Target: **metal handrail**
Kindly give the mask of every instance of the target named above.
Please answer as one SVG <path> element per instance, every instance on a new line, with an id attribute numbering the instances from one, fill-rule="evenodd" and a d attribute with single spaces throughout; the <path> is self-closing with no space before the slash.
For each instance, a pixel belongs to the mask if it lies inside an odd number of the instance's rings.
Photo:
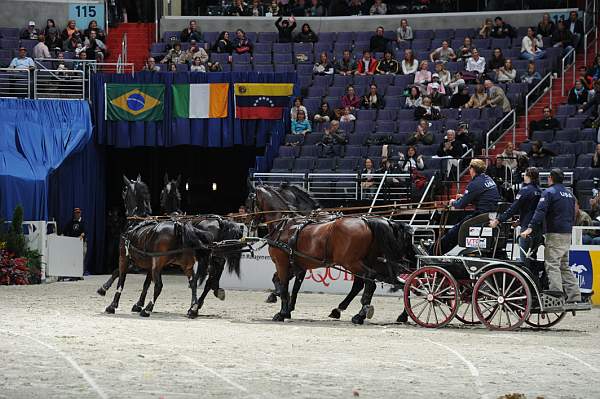
<path id="1" fill-rule="evenodd" d="M 122 59 L 123 63 L 127 63 L 127 51 L 128 51 L 127 47 L 128 43 L 127 37 L 127 33 L 126 31 L 123 35 L 121 42 L 121 51 Z"/>
<path id="2" fill-rule="evenodd" d="M 67 70 L 41 69 L 42 70 L 36 69 L 34 72 L 34 98 L 39 99 L 58 98 L 67 100 L 72 99 L 78 100 L 85 99 L 85 75 L 84 70 L 73 69 Z M 43 79 L 39 79 L 38 75 L 40 72 L 47 73 L 58 82 L 62 81 L 67 84 L 68 88 L 75 90 L 77 88 L 73 85 L 68 85 L 68 83 L 80 83 L 76 80 L 78 75 L 81 83 L 81 91 L 79 94 L 77 91 L 71 92 L 61 92 L 60 87 L 56 88 L 52 87 L 50 91 L 46 90 L 40 90 L 40 86 L 48 85 L 48 82 Z"/>
<path id="3" fill-rule="evenodd" d="M 513 140 L 513 145 L 516 144 L 516 135 L 515 137 L 516 129 L 516 114 L 515 110 L 512 110 L 508 113 L 498 122 L 486 133 L 486 139 L 485 152 L 486 162 L 489 158 L 490 145 L 495 145 L 505 134 L 508 130 L 512 128 Z M 512 125 L 505 130 L 501 133 L 497 140 L 490 144 L 490 137 L 493 132 L 503 124 L 508 117 L 512 117 L 513 121 L 512 120 Z"/>
<path id="4" fill-rule="evenodd" d="M 386 170 L 378 186 L 375 196 L 374 196 L 369 209 L 368 213 L 369 215 L 372 211 L 373 207 L 374 207 L 381 190 L 382 187 L 388 174 L 388 171 Z"/>
<path id="5" fill-rule="evenodd" d="M 529 138 L 528 132 L 529 130 L 529 110 L 543 97 L 545 93 L 541 94 L 530 106 L 529 101 L 530 96 L 536 92 L 536 91 L 542 84 L 545 80 L 549 79 L 550 85 L 549 83 L 550 102 L 550 106 L 552 106 L 552 88 L 553 80 L 552 73 L 548 73 L 548 74 L 544 76 L 536 86 L 529 91 L 525 97 L 525 131 Z"/>
<path id="6" fill-rule="evenodd" d="M 565 71 L 572 67 L 573 69 L 573 82 L 575 81 L 576 67 L 575 69 L 576 59 L 576 52 L 575 48 L 573 48 L 563 56 L 561 60 L 561 96 L 565 95 Z M 574 54 L 572 56 L 573 62 L 565 68 L 565 62 L 567 58 L 572 54 L 570 53 Z"/>
<path id="7" fill-rule="evenodd" d="M 32 74 L 30 69 L 5 68 L 0 68 L 0 72 L 7 72 L 15 75 L 16 76 L 25 74 L 27 78 L 27 98 L 31 98 L 31 78 Z M 0 98 L 7 97 L 16 97 L 14 96 L 4 96 L 4 93 L 0 87 Z M 13 84 L 15 86 L 22 86 L 26 83 Z M 15 94 L 21 94 L 20 92 Z M 17 79 L 21 79 L 20 77 Z M 23 92 L 22 94 L 24 94 L 24 90 Z"/>
<path id="8" fill-rule="evenodd" d="M 585 7 L 583 13 L 583 26 L 584 32 L 583 36 L 584 58 L 584 64 L 587 64 L 588 49 L 593 42 L 595 46 L 595 53 L 597 53 L 598 39 L 597 41 L 598 31 L 596 9 L 597 0 L 591 0 L 592 7 L 592 13 L 591 11 L 592 19 L 592 25 L 589 30 L 585 31 L 587 28 L 587 21 L 590 1 L 586 1 Z M 591 41 L 588 44 L 588 35 L 594 30 L 594 35 Z"/>
<path id="9" fill-rule="evenodd" d="M 425 201 L 429 192 L 429 191 L 433 185 L 433 183 L 435 180 L 435 175 L 433 175 L 430 179 L 426 188 L 416 208 L 417 210 L 421 208 L 422 205 Z M 409 223 L 412 226 L 417 214 L 417 212 L 414 212 Z"/>

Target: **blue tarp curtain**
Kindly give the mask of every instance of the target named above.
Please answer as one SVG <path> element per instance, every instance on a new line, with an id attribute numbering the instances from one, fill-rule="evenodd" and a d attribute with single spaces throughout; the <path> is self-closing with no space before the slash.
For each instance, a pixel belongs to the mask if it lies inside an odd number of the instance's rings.
<path id="1" fill-rule="evenodd" d="M 233 89 L 229 94 L 229 117 L 220 119 L 172 119 L 171 84 L 184 83 L 238 83 L 242 82 L 267 83 L 296 83 L 296 73 L 267 73 L 245 72 L 209 73 L 171 72 L 159 73 L 141 72 L 132 76 L 125 74 L 96 74 L 93 78 L 93 99 L 98 135 L 98 143 L 123 148 L 139 146 L 164 146 L 191 145 L 207 147 L 230 147 L 236 145 L 242 145 L 262 147 L 268 143 L 272 132 L 281 133 L 285 130 L 284 121 L 260 121 L 235 119 Z M 155 122 L 121 122 L 105 120 L 104 83 L 162 83 L 166 85 L 164 121 Z"/>

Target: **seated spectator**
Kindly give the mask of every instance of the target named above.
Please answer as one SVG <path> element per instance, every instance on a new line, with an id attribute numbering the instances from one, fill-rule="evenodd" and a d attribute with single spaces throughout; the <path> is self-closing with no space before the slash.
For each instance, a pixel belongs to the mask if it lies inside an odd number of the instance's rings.
<path id="1" fill-rule="evenodd" d="M 371 37 L 370 42 L 370 50 L 372 53 L 377 52 L 385 52 L 388 48 L 389 39 L 384 37 L 384 28 L 380 26 L 376 29 L 375 35 Z"/>
<path id="2" fill-rule="evenodd" d="M 376 188 L 376 182 L 373 176 L 366 176 L 362 178 L 361 187 L 369 191 L 373 190 L 373 193 Z M 361 175 L 371 175 L 377 172 L 375 168 L 371 159 L 365 159 L 364 167 L 361 172 Z"/>
<path id="3" fill-rule="evenodd" d="M 485 173 L 496 183 L 497 188 L 503 199 L 507 199 L 505 195 L 507 190 L 511 175 L 511 171 L 503 163 L 503 159 L 499 156 L 497 156 L 494 163 L 488 166 Z"/>
<path id="4" fill-rule="evenodd" d="M 88 25 L 88 27 L 84 32 L 83 36 L 89 38 L 92 31 L 96 31 L 96 38 L 100 40 L 105 43 L 106 43 L 106 35 L 104 31 L 101 27 L 99 27 L 96 20 L 92 20 Z"/>
<path id="5" fill-rule="evenodd" d="M 432 79 L 436 73 L 439 78 L 439 82 L 443 87 L 447 87 L 451 83 L 452 79 L 451 73 L 447 70 L 446 71 L 445 63 L 441 62 L 442 61 L 437 61 L 435 64 L 435 74 L 432 75 Z M 443 90 L 443 93 L 446 94 L 446 90 Z"/>
<path id="6" fill-rule="evenodd" d="M 21 40 L 22 39 L 33 40 L 38 40 L 38 39 L 40 32 L 36 27 L 34 21 L 29 21 L 28 26 L 24 29 L 22 31 L 20 35 Z"/>
<path id="7" fill-rule="evenodd" d="M 47 29 L 47 33 L 45 36 L 45 41 L 46 45 L 50 51 L 62 51 L 63 47 L 63 41 L 60 39 L 59 34 L 57 29 L 52 27 Z"/>
<path id="8" fill-rule="evenodd" d="M 218 63 L 220 62 L 207 62 L 206 65 L 207 72 L 222 72 L 223 70 L 222 66 Z"/>
<path id="9" fill-rule="evenodd" d="M 27 49 L 24 47 L 20 47 L 18 51 L 18 56 L 13 58 L 9 64 L 9 68 L 20 69 L 35 69 L 35 64 L 32 58 L 27 56 Z"/>
<path id="10" fill-rule="evenodd" d="M 46 37 L 48 37 L 48 36 L 50 29 L 56 30 L 58 32 L 55 21 L 52 19 L 47 19 L 47 22 L 46 27 L 45 27 L 43 32 Z M 42 33 L 41 31 L 40 33 Z"/>
<path id="11" fill-rule="evenodd" d="M 513 65 L 511 59 L 506 59 L 504 66 L 499 69 L 497 73 L 497 81 L 501 83 L 514 83 L 516 80 L 517 72 Z"/>
<path id="12" fill-rule="evenodd" d="M 376 69 L 377 73 L 384 74 L 397 74 L 401 73 L 400 64 L 397 60 L 393 58 L 392 52 L 387 49 L 384 53 L 384 58 L 381 60 L 379 62 Z"/>
<path id="13" fill-rule="evenodd" d="M 288 7 L 291 7 L 291 15 L 295 17 L 299 17 L 306 16 L 306 0 L 296 0 L 292 3 L 291 1 L 288 5 Z"/>
<path id="14" fill-rule="evenodd" d="M 77 61 L 73 63 L 73 69 L 76 70 L 85 71 L 85 67 L 87 59 L 87 53 L 85 50 L 77 53 L 77 58 L 81 61 Z"/>
<path id="15" fill-rule="evenodd" d="M 532 121 L 530 124 L 530 132 L 529 136 L 531 137 L 531 133 L 535 131 L 556 130 L 561 128 L 560 123 L 557 119 L 553 117 L 551 109 L 548 107 L 544 107 L 543 112 L 543 119 L 536 121 Z"/>
<path id="16" fill-rule="evenodd" d="M 236 37 L 233 42 L 233 50 L 238 54 L 252 53 L 253 45 L 250 40 L 246 36 L 246 32 L 239 28 L 236 32 Z"/>
<path id="17" fill-rule="evenodd" d="M 357 63 L 357 69 L 356 74 L 361 75 L 375 75 L 376 69 L 378 63 L 376 59 L 372 57 L 370 51 L 364 51 L 363 56 Z"/>
<path id="18" fill-rule="evenodd" d="M 32 51 L 33 53 L 33 58 L 37 59 L 38 58 L 51 58 L 51 55 L 47 46 L 45 43 L 45 37 L 42 33 L 38 37 L 38 41 L 39 41 L 33 49 Z"/>
<path id="19" fill-rule="evenodd" d="M 383 15 L 387 14 L 387 5 L 380 0 L 374 0 L 374 4 L 370 7 L 369 14 L 372 15 Z"/>
<path id="20" fill-rule="evenodd" d="M 190 72 L 207 72 L 206 70 L 206 66 L 199 56 L 195 58 L 193 58 L 191 64 L 190 68 Z"/>
<path id="21" fill-rule="evenodd" d="M 420 62 L 418 71 L 415 73 L 414 82 L 414 83 L 419 85 L 423 88 L 426 88 L 427 84 L 431 82 L 431 73 L 428 66 L 429 65 L 427 61 L 424 60 Z"/>
<path id="22" fill-rule="evenodd" d="M 70 69 L 66 66 L 66 65 L 63 52 L 59 52 L 56 56 L 57 57 L 57 61 L 53 61 L 52 65 L 53 69 L 58 70 L 62 70 L 62 71 Z"/>
<path id="23" fill-rule="evenodd" d="M 336 11 L 333 13 L 329 11 L 329 16 L 353 15 L 354 16 L 366 15 L 369 10 L 366 6 L 366 2 L 364 3 L 360 0 L 351 0 L 349 6 L 346 0 L 337 0 L 337 4 L 340 4 L 340 12 Z M 336 5 L 336 1 L 331 1 L 331 6 Z"/>
<path id="24" fill-rule="evenodd" d="M 456 142 L 456 138 L 455 131 L 451 129 L 447 130 L 447 131 L 443 141 L 439 146 L 438 150 L 436 153 L 437 156 L 441 158 L 452 158 L 446 162 L 446 179 L 456 176 L 456 171 L 459 166 L 459 160 L 464 153 L 463 147 L 460 143 Z"/>
<path id="25" fill-rule="evenodd" d="M 491 18 L 486 18 L 481 27 L 479 31 L 479 37 L 485 39 L 490 38 L 492 30 L 493 30 L 494 26 L 494 24 Z"/>
<path id="26" fill-rule="evenodd" d="M 230 16 L 248 16 L 250 15 L 249 10 L 242 0 L 234 0 L 234 4 L 227 9 L 227 15 Z"/>
<path id="27" fill-rule="evenodd" d="M 196 42 L 194 38 L 190 42 L 190 46 L 186 54 L 186 59 L 191 65 L 195 59 L 198 57 L 203 65 L 207 63 L 209 58 L 208 53 L 200 46 Z"/>
<path id="28" fill-rule="evenodd" d="M 417 150 L 415 146 L 410 145 L 407 150 L 406 155 L 402 153 L 399 154 L 399 163 L 400 167 L 403 172 L 411 172 L 414 170 L 425 170 L 425 165 L 424 160 L 422 155 L 417 154 Z"/>
<path id="29" fill-rule="evenodd" d="M 180 42 L 191 42 L 191 40 L 195 40 L 197 42 L 203 42 L 203 37 L 201 32 L 197 26 L 197 21 L 196 20 L 189 21 L 189 26 L 183 29 L 180 35 Z"/>
<path id="30" fill-rule="evenodd" d="M 447 96 L 441 93 L 441 89 L 444 87 L 437 82 L 433 82 L 429 88 L 427 89 L 431 89 L 431 93 L 428 93 L 428 97 L 432 100 L 432 105 L 436 107 L 443 108 L 447 106 L 448 100 Z"/>
<path id="31" fill-rule="evenodd" d="M 344 150 L 343 146 L 348 142 L 345 132 L 339 128 L 339 121 L 333 120 L 328 128 L 324 129 L 324 134 L 320 142 L 317 144 L 320 150 L 320 156 L 344 156 Z"/>
<path id="32" fill-rule="evenodd" d="M 222 31 L 219 35 L 215 44 L 213 47 L 213 51 L 217 53 L 226 53 L 230 54 L 233 50 L 233 45 L 229 38 L 229 32 L 225 31 Z"/>
<path id="33" fill-rule="evenodd" d="M 308 115 L 307 109 L 306 108 L 303 104 L 303 98 L 299 96 L 294 99 L 294 105 L 291 107 L 290 112 L 290 116 L 292 121 L 296 120 L 297 116 L 300 111 L 304 112 L 305 116 Z"/>
<path id="34" fill-rule="evenodd" d="M 347 108 L 344 108 L 343 112 L 339 120 L 344 123 L 349 122 L 355 121 L 357 119 L 356 118 L 351 112 L 349 107 L 345 107 Z"/>
<path id="35" fill-rule="evenodd" d="M 538 24 L 536 32 L 536 35 L 538 35 L 542 37 L 550 37 L 554 34 L 555 30 L 555 25 L 553 21 L 551 19 L 549 14 L 545 13 L 544 15 L 543 13 L 542 19 Z"/>
<path id="36" fill-rule="evenodd" d="M 63 43 L 63 49 L 66 51 L 72 52 L 76 52 L 76 56 L 81 51 L 82 51 L 83 44 L 81 40 L 80 39 L 78 34 L 73 34 L 70 39 Z"/>
<path id="37" fill-rule="evenodd" d="M 313 118 L 313 123 L 327 123 L 331 121 L 336 119 L 335 113 L 334 113 L 327 102 L 322 102 L 319 109 L 316 113 Z"/>
<path id="38" fill-rule="evenodd" d="M 487 79 L 484 83 L 484 86 L 488 93 L 489 101 L 489 105 L 494 108 L 495 107 L 500 107 L 505 113 L 511 111 L 511 105 L 502 88 L 493 84 L 491 80 Z"/>
<path id="39" fill-rule="evenodd" d="M 256 16 L 254 17 L 261 16 L 265 16 L 265 9 L 260 0 L 253 0 L 249 12 L 250 16 Z"/>
<path id="40" fill-rule="evenodd" d="M 458 87 L 458 91 L 456 94 L 452 95 L 449 106 L 451 108 L 461 108 L 464 106 L 469 102 L 470 98 L 467 86 L 465 85 L 461 85 L 459 86 Z"/>
<path id="41" fill-rule="evenodd" d="M 296 119 L 292 119 L 291 132 L 293 134 L 300 135 L 304 136 L 312 131 L 310 123 L 307 119 L 306 114 L 304 110 L 298 110 L 297 112 Z"/>
<path id="42" fill-rule="evenodd" d="M 143 69 L 144 71 L 155 72 L 160 72 L 160 68 L 156 65 L 155 59 L 153 57 L 149 57 L 147 60 Z"/>
<path id="43" fill-rule="evenodd" d="M 403 18 L 400 22 L 400 26 L 397 30 L 397 42 L 401 42 L 414 40 L 413 39 L 413 33 L 412 29 L 408 24 L 408 23 L 407 19 Z"/>
<path id="44" fill-rule="evenodd" d="M 276 0 L 271 0 L 271 3 L 268 8 L 268 13 L 275 17 L 279 17 L 283 16 L 284 12 L 283 7 L 280 7 L 280 3 Z"/>
<path id="45" fill-rule="evenodd" d="M 532 146 L 530 150 L 527 154 L 530 160 L 530 164 L 533 166 L 540 167 L 544 168 L 550 166 L 551 158 L 557 155 L 548 149 L 544 148 L 542 142 L 538 140 L 532 142 Z"/>
<path id="46" fill-rule="evenodd" d="M 462 145 L 464 150 L 467 151 L 475 146 L 475 140 L 472 136 L 469 131 L 469 124 L 465 121 L 461 121 L 458 126 L 455 135 L 456 142 L 461 145 Z"/>
<path id="47" fill-rule="evenodd" d="M 489 98 L 487 94 L 483 85 L 477 84 L 475 92 L 471 97 L 467 104 L 465 104 L 465 108 L 474 108 L 481 109 L 489 106 Z"/>
<path id="48" fill-rule="evenodd" d="M 573 47 L 573 36 L 571 32 L 567 28 L 565 22 L 561 20 L 558 23 L 557 29 L 552 36 L 553 47 L 559 47 L 563 49 L 563 55 L 570 51 Z"/>
<path id="49" fill-rule="evenodd" d="M 293 31 L 297 26 L 295 18 L 293 16 L 288 19 L 290 20 L 283 20 L 282 15 L 276 20 L 275 25 L 278 31 L 278 43 L 289 43 L 293 42 Z"/>
<path id="50" fill-rule="evenodd" d="M 569 91 L 568 98 L 568 104 L 575 105 L 583 105 L 587 102 L 588 98 L 588 91 L 581 80 L 577 80 L 573 88 Z"/>
<path id="51" fill-rule="evenodd" d="M 520 156 L 521 157 L 525 157 L 528 155 L 523 151 L 515 150 L 512 141 L 509 141 L 500 156 L 502 160 L 503 165 L 511 170 L 516 170 L 518 166 Z"/>
<path id="52" fill-rule="evenodd" d="M 540 73 L 536 71 L 536 66 L 534 61 L 530 61 L 528 64 L 527 71 L 519 77 L 522 83 L 528 83 L 530 89 L 534 87 L 542 78 Z"/>
<path id="53" fill-rule="evenodd" d="M 447 62 L 456 60 L 457 56 L 453 49 L 449 46 L 449 42 L 446 40 L 442 41 L 442 46 L 436 49 L 430 53 L 430 59 L 432 62 L 437 61 Z"/>
<path id="54" fill-rule="evenodd" d="M 578 17 L 578 11 L 572 11 L 567 22 L 567 27 L 569 31 L 573 34 L 573 46 L 578 49 L 581 39 L 584 34 L 584 29 L 582 21 Z"/>
<path id="55" fill-rule="evenodd" d="M 534 29 L 530 26 L 527 31 L 527 35 L 522 39 L 521 50 L 521 58 L 528 60 L 534 60 L 543 58 L 545 55 L 545 51 L 541 49 L 543 48 L 543 43 L 541 39 L 536 37 Z"/>
<path id="56" fill-rule="evenodd" d="M 590 109 L 594 110 L 591 115 L 596 118 L 600 115 L 598 106 L 600 105 L 600 81 L 595 81 L 593 86 L 594 88 L 594 95 L 590 98 L 588 91 L 588 100 L 583 105 L 578 107 L 578 112 L 581 113 L 588 111 Z"/>
<path id="57" fill-rule="evenodd" d="M 75 20 L 69 20 L 67 24 L 67 26 L 63 31 L 61 35 L 61 40 L 64 42 L 70 40 L 73 35 L 74 34 L 78 34 L 76 35 L 80 36 L 80 32 L 78 28 L 77 29 Z"/>
<path id="58" fill-rule="evenodd" d="M 600 144 L 597 144 L 595 150 L 594 154 L 592 158 L 591 167 L 594 168 L 600 168 Z"/>
<path id="59" fill-rule="evenodd" d="M 97 34 L 95 30 L 91 30 L 89 37 L 85 39 L 84 44 L 85 49 L 86 47 L 87 57 L 88 59 L 92 60 L 103 61 L 107 48 L 105 44 L 101 40 L 96 37 Z"/>
<path id="60" fill-rule="evenodd" d="M 326 16 L 326 10 L 320 0 L 311 0 L 311 6 L 307 8 L 307 16 L 318 17 Z"/>
<path id="61" fill-rule="evenodd" d="M 404 53 L 404 57 L 401 63 L 402 73 L 406 75 L 416 73 L 419 65 L 418 61 L 415 59 L 413 49 L 405 49 Z"/>
<path id="62" fill-rule="evenodd" d="M 167 55 L 161 60 L 161 63 L 182 64 L 185 64 L 187 60 L 186 54 L 181 48 L 181 44 L 176 41 L 172 49 L 168 51 Z"/>
<path id="63" fill-rule="evenodd" d="M 472 44 L 472 39 L 469 37 L 465 37 L 462 46 L 459 48 L 458 53 L 458 57 L 464 60 L 468 59 L 472 55 L 471 52 L 473 47 Z"/>
<path id="64" fill-rule="evenodd" d="M 516 36 L 515 29 L 510 25 L 504 22 L 502 18 L 498 16 L 494 20 L 494 25 L 490 33 L 490 37 L 495 38 L 511 38 Z"/>
<path id="65" fill-rule="evenodd" d="M 446 92 L 444 86 L 441 82 L 439 74 L 436 72 L 431 75 L 431 83 L 428 84 L 426 90 L 427 94 L 431 96 L 433 92 L 433 85 L 437 85 L 436 88 L 437 91 L 445 96 Z"/>
<path id="66" fill-rule="evenodd" d="M 361 108 L 368 109 L 381 109 L 385 107 L 385 102 L 383 94 L 378 93 L 376 84 L 372 83 L 369 88 L 369 92 L 364 96 L 363 96 L 361 104 Z"/>
<path id="67" fill-rule="evenodd" d="M 415 119 L 438 120 L 442 118 L 441 112 L 439 107 L 433 105 L 431 97 L 427 96 L 423 97 L 421 105 L 415 109 Z"/>
<path id="68" fill-rule="evenodd" d="M 313 66 L 313 73 L 316 75 L 322 75 L 320 76 L 328 75 L 332 75 L 334 72 L 334 67 L 330 61 L 327 52 L 323 52 L 320 54 L 319 61 Z"/>
<path id="69" fill-rule="evenodd" d="M 344 50 L 342 58 L 336 62 L 335 68 L 335 72 L 344 75 L 352 75 L 356 73 L 357 67 L 357 62 L 353 59 L 349 50 Z"/>
<path id="70" fill-rule="evenodd" d="M 459 70 L 452 78 L 449 84 L 448 85 L 449 91 L 454 94 L 456 94 L 459 92 L 459 88 L 462 86 L 466 87 L 466 83 L 463 77 L 463 73 Z"/>
<path id="71" fill-rule="evenodd" d="M 360 99 L 355 93 L 354 87 L 352 86 L 348 86 L 346 90 L 346 94 L 341 98 L 341 102 L 342 108 L 344 108 L 349 107 L 352 112 L 356 109 L 358 109 L 360 105 Z"/>
<path id="72" fill-rule="evenodd" d="M 314 43 L 318 41 L 318 37 L 317 36 L 312 30 L 309 25 L 309 24 L 306 23 L 302 25 L 301 32 L 298 33 L 295 38 L 295 42 L 303 43 L 304 42 L 310 42 Z"/>
<path id="73" fill-rule="evenodd" d="M 429 122 L 422 118 L 416 128 L 416 131 L 409 136 L 407 140 L 407 145 L 415 145 L 420 144 L 429 145 L 433 144 L 434 140 L 434 136 L 429 130 Z"/>
<path id="74" fill-rule="evenodd" d="M 586 72 L 586 76 L 593 81 L 600 79 L 600 55 L 597 55 L 594 59 L 592 66 L 589 67 Z"/>
<path id="75" fill-rule="evenodd" d="M 590 79 L 588 75 L 587 74 L 587 69 L 584 65 L 580 66 L 578 70 L 577 79 L 581 80 L 587 90 L 589 91 L 593 90 L 593 79 Z M 593 91 L 588 93 L 590 97 L 594 94 Z"/>
<path id="76" fill-rule="evenodd" d="M 410 96 L 406 97 L 405 103 L 405 107 L 411 109 L 412 109 L 416 108 L 420 106 L 422 101 L 421 94 L 419 87 L 415 85 L 410 87 L 409 95 Z"/>
<path id="77" fill-rule="evenodd" d="M 594 226 L 592 219 L 588 213 L 580 209 L 579 200 L 575 199 L 575 221 L 573 226 Z M 597 231 L 593 230 L 582 230 L 582 245 L 596 245 L 600 244 L 600 237 L 594 237 Z"/>
<path id="78" fill-rule="evenodd" d="M 486 63 L 485 58 L 480 56 L 478 49 L 474 48 L 472 50 L 472 55 L 467 61 L 465 69 L 466 71 L 480 75 L 485 72 Z"/>
<path id="79" fill-rule="evenodd" d="M 506 60 L 500 48 L 495 48 L 492 55 L 488 61 L 487 64 L 486 69 L 489 71 L 494 71 L 497 73 L 500 68 L 504 66 Z"/>

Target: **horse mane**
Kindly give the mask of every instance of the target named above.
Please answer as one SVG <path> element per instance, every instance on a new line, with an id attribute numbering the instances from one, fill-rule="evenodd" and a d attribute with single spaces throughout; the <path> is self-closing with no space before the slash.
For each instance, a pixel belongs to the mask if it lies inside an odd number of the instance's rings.
<path id="1" fill-rule="evenodd" d="M 317 209 L 321 207 L 318 201 L 313 198 L 306 190 L 296 185 L 292 185 L 287 182 L 283 182 L 280 186 L 280 189 L 289 191 L 293 193 L 300 201 L 309 206 L 311 210 Z"/>
<path id="2" fill-rule="evenodd" d="M 139 181 L 135 181 L 136 191 L 135 189 L 136 196 L 136 200 L 139 205 L 140 201 L 142 204 L 145 200 L 146 201 L 150 202 L 151 198 L 151 197 L 148 186 L 143 182 Z"/>
<path id="3" fill-rule="evenodd" d="M 270 194 L 278 199 L 282 203 L 280 209 L 276 209 L 279 210 L 283 210 L 298 211 L 298 209 L 294 205 L 289 203 L 283 196 L 276 187 L 271 186 L 267 185 L 261 185 L 260 188 L 261 188 Z"/>

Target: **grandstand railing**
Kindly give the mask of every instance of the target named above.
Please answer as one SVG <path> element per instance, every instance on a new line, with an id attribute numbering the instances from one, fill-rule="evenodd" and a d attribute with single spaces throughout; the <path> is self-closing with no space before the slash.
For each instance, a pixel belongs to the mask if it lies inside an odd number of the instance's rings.
<path id="1" fill-rule="evenodd" d="M 552 73 L 548 73 L 534 88 L 529 91 L 525 97 L 525 131 L 528 135 L 529 127 L 529 110 L 544 96 L 545 92 L 539 94 L 539 90 L 544 82 L 548 80 L 549 83 L 548 88 L 550 98 L 549 102 L 552 106 L 552 88 L 553 80 Z M 535 95 L 538 94 L 538 96 L 534 98 L 531 104 L 529 103 L 531 96 Z"/>
<path id="2" fill-rule="evenodd" d="M 566 73 L 568 69 L 572 68 L 573 82 L 574 84 L 576 77 L 576 67 L 575 69 L 576 61 L 576 52 L 575 48 L 573 48 L 563 56 L 561 60 L 561 76 L 562 80 L 561 85 L 561 95 L 564 96 L 565 94 L 565 79 Z M 572 61 L 570 64 L 566 65 L 567 59 L 571 59 Z"/>
<path id="3" fill-rule="evenodd" d="M 30 70 L 26 69 L 0 68 L 0 97 L 23 98 L 30 98 L 31 94 L 31 80 L 32 74 Z"/>
<path id="4" fill-rule="evenodd" d="M 550 175 L 550 172 L 546 172 L 542 171 L 543 172 L 539 172 L 539 185 L 542 187 L 548 187 L 549 185 L 548 179 Z M 564 173 L 564 177 L 563 184 L 566 186 L 572 186 L 574 182 L 574 173 L 570 171 L 566 171 L 562 173 Z"/>
<path id="5" fill-rule="evenodd" d="M 83 70 L 64 70 L 36 69 L 34 72 L 34 99 L 75 99 L 80 100 L 86 98 L 86 80 Z"/>
<path id="6" fill-rule="evenodd" d="M 583 20 L 584 34 L 583 40 L 584 62 L 587 66 L 588 62 L 588 58 L 587 57 L 589 48 L 594 44 L 594 53 L 598 54 L 597 53 L 598 45 L 598 31 L 597 20 L 598 16 L 596 15 L 597 7 L 597 0 L 586 0 L 583 15 Z M 590 37 L 593 32 L 593 34 L 590 39 Z"/>
<path id="7" fill-rule="evenodd" d="M 512 129 L 512 140 L 514 146 L 516 139 L 516 113 L 514 109 L 508 113 L 498 122 L 486 133 L 485 142 L 485 149 L 484 149 L 486 160 L 489 159 L 489 152 L 490 148 L 498 142 L 504 135 L 507 131 Z M 502 129 L 500 133 L 497 138 L 490 142 L 491 136 L 500 129 Z M 512 119 L 511 125 L 504 128 L 503 126 L 508 119 Z"/>
<path id="8" fill-rule="evenodd" d="M 127 36 L 127 32 L 125 32 L 122 37 L 121 44 L 121 60 L 123 64 L 127 64 L 127 54 L 128 48 L 127 50 L 128 43 Z"/>
<path id="9" fill-rule="evenodd" d="M 430 192 L 434 186 L 433 186 L 436 176 L 434 175 L 435 176 L 431 176 L 424 192 L 420 199 L 420 200 L 415 210 L 419 210 L 422 206 L 422 205 L 428 197 L 430 194 L 431 196 Z M 415 222 L 416 217 L 418 212 L 414 212 L 412 215 L 410 220 L 408 224 L 412 226 Z"/>

